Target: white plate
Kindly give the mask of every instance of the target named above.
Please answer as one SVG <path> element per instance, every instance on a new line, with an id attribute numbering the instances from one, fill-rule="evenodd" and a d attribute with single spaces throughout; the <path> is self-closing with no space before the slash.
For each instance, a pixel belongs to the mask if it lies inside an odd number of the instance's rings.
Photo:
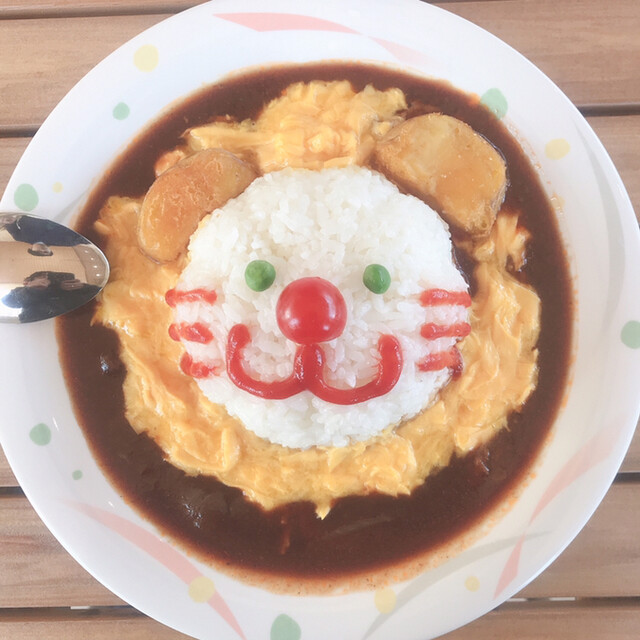
<path id="1" fill-rule="evenodd" d="M 578 325 L 572 381 L 565 405 L 535 477 L 510 512 L 484 538 L 437 569 L 383 591 L 328 597 L 279 596 L 238 582 L 192 560 L 164 540 L 121 500 L 96 466 L 74 418 L 62 378 L 51 324 L 0 326 L 3 355 L 0 376 L 2 446 L 27 496 L 54 535 L 87 570 L 123 599 L 159 621 L 197 638 L 271 638 L 277 640 L 325 638 L 425 640 L 464 624 L 497 606 L 543 570 L 580 530 L 604 496 L 624 456 L 638 416 L 637 381 L 640 377 L 640 245 L 637 223 L 620 178 L 596 136 L 564 95 L 536 68 L 499 40 L 456 16 L 416 0 L 366 0 L 306 2 L 299 0 L 270 0 L 268 14 L 260 0 L 220 0 L 190 10 L 162 22 L 121 47 L 81 80 L 43 124 L 17 167 L 0 204 L 2 210 L 25 210 L 70 222 L 101 173 L 134 135 L 171 102 L 237 69 L 270 62 L 332 59 L 381 61 L 447 80 L 459 88 L 483 96 L 526 144 L 550 192 L 564 203 L 558 214 L 571 259 L 578 304 Z"/>

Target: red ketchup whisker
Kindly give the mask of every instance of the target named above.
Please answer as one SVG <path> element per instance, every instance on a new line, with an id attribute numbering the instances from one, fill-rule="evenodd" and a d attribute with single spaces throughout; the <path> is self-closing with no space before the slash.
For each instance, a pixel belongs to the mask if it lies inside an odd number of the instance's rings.
<path id="1" fill-rule="evenodd" d="M 471 297 L 467 292 L 461 291 L 450 291 L 442 289 L 429 289 L 424 291 L 420 295 L 420 302 L 422 306 L 460 305 L 466 307 L 470 307 L 472 303 Z"/>
<path id="2" fill-rule="evenodd" d="M 427 339 L 435 339 L 443 337 L 456 337 L 460 338 L 465 337 L 471 333 L 471 325 L 466 322 L 445 325 L 441 325 L 434 323 L 426 323 L 422 325 L 420 332 L 421 336 Z"/>
<path id="3" fill-rule="evenodd" d="M 174 323 L 169 326 L 168 332 L 170 337 L 176 341 L 182 340 L 204 344 L 210 343 L 213 339 L 213 335 L 209 328 L 202 323 Z M 171 308 L 175 308 L 179 303 L 184 303 L 202 301 L 213 305 L 217 299 L 217 294 L 214 290 L 199 288 L 188 290 L 180 290 L 173 288 L 165 292 L 165 301 Z M 196 361 L 186 352 L 180 359 L 180 369 L 187 375 L 197 379 L 206 378 L 219 373 L 219 367 Z"/>
<path id="4" fill-rule="evenodd" d="M 193 359 L 188 353 L 184 353 L 181 358 L 180 365 L 181 370 L 187 375 L 197 379 L 207 378 L 213 375 L 217 375 L 219 371 L 218 367 L 195 361 Z"/>
<path id="5" fill-rule="evenodd" d="M 178 304 L 184 302 L 193 302 L 202 301 L 213 305 L 217 299 L 217 294 L 215 290 L 199 288 L 188 290 L 179 290 L 175 288 L 171 288 L 165 294 L 165 300 L 168 305 L 173 308 Z"/>
<path id="6" fill-rule="evenodd" d="M 303 344 L 298 346 L 295 356 L 291 375 L 283 380 L 269 382 L 257 380 L 245 371 L 242 359 L 243 350 L 250 341 L 250 334 L 246 325 L 236 324 L 229 333 L 227 344 L 227 372 L 232 382 L 241 389 L 264 399 L 286 399 L 306 389 L 325 401 L 341 405 L 353 405 L 386 394 L 395 386 L 401 374 L 403 362 L 401 348 L 398 340 L 390 335 L 381 335 L 378 344 L 378 350 L 380 357 L 377 376 L 371 381 L 353 389 L 339 389 L 328 385 L 324 379 L 324 370 L 325 358 L 323 348 L 318 344 Z"/>
<path id="7" fill-rule="evenodd" d="M 185 340 L 190 342 L 194 342 L 202 344 L 209 344 L 213 339 L 213 334 L 207 326 L 199 322 L 193 323 L 174 323 L 169 326 L 168 332 L 170 337 L 176 341 Z"/>
<path id="8" fill-rule="evenodd" d="M 438 352 L 428 355 L 417 364 L 418 369 L 425 372 L 446 369 L 451 369 L 453 377 L 457 378 L 461 375 L 464 364 L 459 350 L 455 346 L 448 350 Z M 425 307 L 432 306 L 457 305 L 469 308 L 472 303 L 471 295 L 464 291 L 451 291 L 435 288 L 424 290 L 420 295 L 420 304 Z M 436 339 L 442 337 L 449 337 L 462 338 L 468 336 L 471 330 L 470 324 L 466 322 L 441 325 L 434 323 L 426 323 L 422 325 L 420 332 L 421 336 L 427 339 Z"/>
<path id="9" fill-rule="evenodd" d="M 441 370 L 447 368 L 452 369 L 453 378 L 459 377 L 462 372 L 463 366 L 463 362 L 462 357 L 458 349 L 455 346 L 447 351 L 442 351 L 430 354 L 421 360 L 417 365 L 419 370 L 424 372 Z"/>

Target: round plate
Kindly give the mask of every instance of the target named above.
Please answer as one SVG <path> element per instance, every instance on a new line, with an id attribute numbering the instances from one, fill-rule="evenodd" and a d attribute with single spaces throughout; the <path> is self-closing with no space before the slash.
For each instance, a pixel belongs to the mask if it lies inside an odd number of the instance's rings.
<path id="1" fill-rule="evenodd" d="M 419 1 L 335 0 L 313 3 L 290 0 L 271 0 L 267 13 L 261 0 L 219 0 L 196 7 L 162 22 L 125 44 L 82 79 L 49 116 L 24 154 L 0 203 L 2 210 L 29 211 L 70 223 L 100 175 L 143 127 L 177 99 L 242 68 L 271 63 L 337 59 L 381 62 L 449 81 L 462 90 L 475 93 L 505 121 L 530 154 L 557 209 L 575 281 L 577 308 L 573 369 L 564 407 L 533 478 L 505 517 L 473 545 L 432 571 L 380 591 L 318 597 L 281 596 L 240 583 L 190 558 L 155 531 L 120 499 L 94 462 L 75 419 L 61 373 L 52 323 L 0 326 L 3 353 L 0 380 L 2 446 L 25 493 L 54 535 L 89 572 L 125 601 L 158 620 L 196 638 L 228 639 L 269 637 L 273 640 L 327 638 L 425 640 L 464 624 L 502 603 L 545 568 L 576 535 L 604 496 L 624 456 L 638 416 L 637 381 L 640 377 L 640 245 L 637 223 L 620 178 L 596 136 L 565 96 L 536 68 L 499 40 L 456 16 Z"/>

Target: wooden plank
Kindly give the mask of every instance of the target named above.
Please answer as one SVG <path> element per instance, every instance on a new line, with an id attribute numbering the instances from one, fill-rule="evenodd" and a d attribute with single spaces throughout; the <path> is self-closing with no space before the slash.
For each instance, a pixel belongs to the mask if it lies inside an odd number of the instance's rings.
<path id="1" fill-rule="evenodd" d="M 507 603 L 462 628 L 442 636 L 442 640 L 493 640 L 497 639 L 540 640 L 560 637 L 565 640 L 637 640 L 640 621 L 640 605 L 633 599 L 563 602 L 542 602 L 536 601 Z M 52 640 L 114 640 L 187 640 L 188 636 L 181 634 L 130 609 L 114 610 L 96 610 L 65 612 L 34 611 L 33 615 L 0 611 L 0 637 L 15 640 L 32 640 L 37 637 Z"/>
<path id="2" fill-rule="evenodd" d="M 556 637 L 565 640 L 637 640 L 640 621 L 640 605 L 631 599 L 630 601 L 580 602 L 547 602 L 507 603 L 463 628 L 441 637 L 441 640 L 494 640 L 498 639 L 539 640 L 549 640 Z"/>
<path id="3" fill-rule="evenodd" d="M 13 18 L 53 16 L 104 15 L 119 15 L 153 13 L 175 13 L 199 4 L 204 0 L 95 0 L 34 0 L 30 1 L 14 0 L 0 0 L 0 18 Z"/>
<path id="4" fill-rule="evenodd" d="M 640 528 L 640 494 L 638 482 L 621 482 L 613 485 L 587 525 L 557 560 L 536 579 L 521 591 L 517 596 L 530 598 L 571 597 L 640 596 L 640 558 L 637 532 Z"/>
<path id="5" fill-rule="evenodd" d="M 5 607 L 120 605 L 125 604 L 87 573 L 63 548 L 46 528 L 28 503 L 27 499 L 19 495 L 0 496 L 0 585 L 0 608 Z"/>
<path id="6" fill-rule="evenodd" d="M 444 5 L 446 9 L 484 28 L 515 48 L 543 71 L 578 105 L 595 104 L 640 103 L 640 37 L 640 3 L 635 0 L 617 0 L 613 2 L 598 0 L 576 0 L 562 2 L 561 8 L 556 0 L 514 1 L 508 2 L 471 1 Z"/>
<path id="7" fill-rule="evenodd" d="M 189 640 L 190 636 L 184 635 L 148 618 L 106 621 L 90 618 L 86 620 L 75 621 L 71 624 L 67 622 L 52 622 L 48 621 L 32 622 L 0 622 L 0 637 L 13 640 L 33 640 L 37 638 L 45 638 L 49 640 L 179 640 Z"/>
<path id="8" fill-rule="evenodd" d="M 0 488 L 17 487 L 18 483 L 12 471 L 1 447 L 0 448 Z"/>
<path id="9" fill-rule="evenodd" d="M 577 104 L 599 104 L 640 103 L 640 39 L 636 37 L 640 27 L 640 4 L 632 0 L 618 0 L 613 5 L 599 0 L 577 0 L 566 4 L 560 18 L 555 0 L 543 0 L 533 3 L 526 0 L 443 3 L 445 8 L 471 20 L 504 38 L 547 72 Z M 165 14 L 13 20 L 0 20 L 0 84 L 3 88 L 3 99 L 0 105 L 0 126 L 36 127 L 53 107 L 82 76 L 110 52 L 139 32 L 163 19 Z M 602 44 L 597 49 L 591 45 L 596 40 Z"/>
<path id="10" fill-rule="evenodd" d="M 28 137 L 18 137 L 14 138 L 0 138 L 0 194 L 3 193 L 10 178 L 19 160 L 31 139 Z"/>
<path id="11" fill-rule="evenodd" d="M 0 610 L 0 638 L 15 640 L 32 640 L 36 638 L 45 638 L 49 640 L 136 640 L 188 640 L 190 636 L 182 634 L 141 614 L 130 607 L 110 609 L 64 610 L 41 609 L 28 612 Z"/>
<path id="12" fill-rule="evenodd" d="M 529 598 L 574 596 L 579 597 L 640 596 L 640 562 L 636 533 L 640 528 L 640 494 L 637 483 L 616 483 L 611 489 L 589 524 L 564 553 L 537 579 L 518 595 Z M 19 608 L 123 604 L 120 600 L 85 572 L 57 542 L 41 522 L 25 498 L 13 495 L 0 498 L 0 572 L 3 581 L 0 591 L 0 608 L 12 607 Z"/>
<path id="13" fill-rule="evenodd" d="M 624 473 L 640 473 L 640 422 L 639 422 L 625 459 L 622 464 L 620 471 Z M 636 213 L 638 216 L 638 208 L 636 208 Z"/>
<path id="14" fill-rule="evenodd" d="M 54 15 L 58 16 L 79 15 L 149 13 L 173 13 L 183 10 L 201 3 L 204 0 L 62 0 L 0 0 L 0 17 L 42 17 L 42 15 Z M 468 0 L 444 0 L 436 4 L 444 5 L 453 2 L 464 2 Z M 434 3 L 429 0 L 421 0 L 425 2 Z M 488 1 L 502 1 L 500 0 L 484 0 Z"/>
<path id="15" fill-rule="evenodd" d="M 62 98 L 89 70 L 119 46 L 147 28 L 167 17 L 166 15 L 147 15 L 115 16 L 95 18 L 12 20 L 0 20 L 0 85 L 3 89 L 3 97 L 0 103 L 0 127 L 11 127 L 35 129 Z"/>

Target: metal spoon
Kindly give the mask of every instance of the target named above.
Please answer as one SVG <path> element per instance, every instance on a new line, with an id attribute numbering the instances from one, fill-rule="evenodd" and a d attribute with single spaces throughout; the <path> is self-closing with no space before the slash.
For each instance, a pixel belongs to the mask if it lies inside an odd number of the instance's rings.
<path id="1" fill-rule="evenodd" d="M 102 251 L 80 234 L 56 222 L 29 214 L 11 213 L 0 213 L 0 322 L 28 323 L 55 317 L 87 303 L 106 285 L 109 275 L 109 264 Z"/>

